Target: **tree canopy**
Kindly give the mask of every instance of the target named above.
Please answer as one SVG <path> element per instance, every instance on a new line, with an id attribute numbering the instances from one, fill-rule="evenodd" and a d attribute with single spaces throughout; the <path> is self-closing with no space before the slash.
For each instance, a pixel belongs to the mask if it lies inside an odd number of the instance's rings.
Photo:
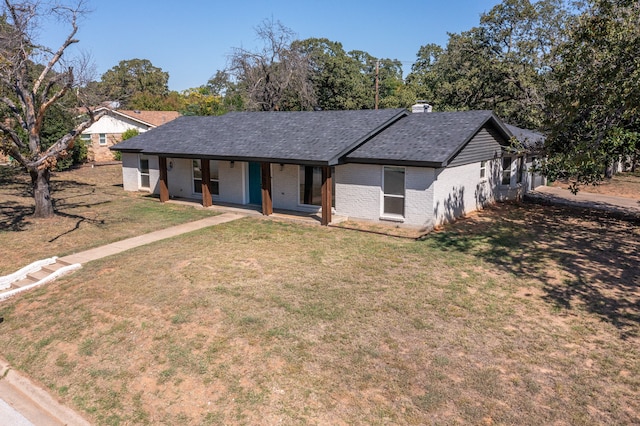
<path id="1" fill-rule="evenodd" d="M 573 190 L 581 183 L 593 183 L 602 179 L 614 162 L 628 158 L 637 159 L 640 148 L 640 67 L 638 60 L 640 49 L 640 2 L 629 0 L 594 0 L 580 16 L 570 30 L 569 39 L 554 50 L 560 60 L 552 74 L 554 90 L 547 95 L 549 137 L 547 145 L 548 161 L 542 170 L 552 178 L 561 177 L 573 179 Z"/>
<path id="2" fill-rule="evenodd" d="M 165 96 L 169 93 L 168 85 L 169 75 L 160 68 L 155 66 L 148 59 L 123 60 L 103 74 L 99 83 L 99 90 L 103 97 L 111 101 L 118 101 L 124 108 L 130 108 L 134 105 L 154 106 L 159 104 L 158 100 Z M 143 108 L 147 109 L 158 109 L 156 108 Z"/>

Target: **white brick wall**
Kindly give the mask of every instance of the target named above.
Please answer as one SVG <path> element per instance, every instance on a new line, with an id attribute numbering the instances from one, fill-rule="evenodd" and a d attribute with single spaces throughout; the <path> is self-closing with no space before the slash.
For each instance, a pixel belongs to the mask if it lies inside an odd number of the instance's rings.
<path id="1" fill-rule="evenodd" d="M 273 163 L 271 171 L 272 177 L 272 191 L 273 207 L 276 208 L 291 210 L 319 210 L 320 208 L 310 207 L 312 208 L 303 207 L 299 205 L 299 165 L 284 165 L 282 171 L 280 164 Z"/>
<path id="2" fill-rule="evenodd" d="M 248 181 L 248 163 L 235 161 L 232 169 L 230 161 L 219 161 L 219 180 L 220 196 L 218 200 L 224 202 L 238 204 L 245 204 L 248 202 L 248 198 L 246 186 Z"/>
<path id="3" fill-rule="evenodd" d="M 371 220 L 379 220 L 381 207 L 382 167 L 378 165 L 346 164 L 335 167 L 335 178 L 336 182 L 335 187 L 336 194 L 335 199 L 336 214 L 356 218 Z"/>
<path id="4" fill-rule="evenodd" d="M 123 188 L 127 191 L 138 191 L 139 189 L 138 160 L 138 155 L 131 153 L 122 153 Z"/>
<path id="5" fill-rule="evenodd" d="M 431 168 L 425 168 L 407 167 L 405 170 L 405 223 L 407 224 L 430 228 L 434 226 L 434 220 L 431 214 L 433 205 L 434 189 L 435 169 Z"/>
<path id="6" fill-rule="evenodd" d="M 379 165 L 346 164 L 336 167 L 336 214 L 362 219 L 378 221 L 385 220 L 382 216 L 383 193 L 382 188 L 383 166 Z M 432 213 L 434 169 L 426 168 L 406 167 L 405 172 L 405 216 L 402 223 L 414 226 L 429 227 L 433 225 Z"/>

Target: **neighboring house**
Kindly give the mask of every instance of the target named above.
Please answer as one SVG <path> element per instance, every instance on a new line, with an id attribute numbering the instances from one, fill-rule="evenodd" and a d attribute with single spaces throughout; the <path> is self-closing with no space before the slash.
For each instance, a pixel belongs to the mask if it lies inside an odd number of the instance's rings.
<path id="1" fill-rule="evenodd" d="M 537 162 L 539 153 L 542 152 L 544 144 L 546 138 L 541 134 L 529 130 L 523 129 L 507 124 L 506 126 L 517 140 L 525 153 L 519 157 L 524 164 L 523 171 L 526 172 L 524 185 L 525 184 L 529 190 L 533 190 L 539 186 L 543 186 L 547 184 L 547 178 L 538 173 L 534 173 L 533 169 Z"/>
<path id="2" fill-rule="evenodd" d="M 243 205 L 258 204 L 267 215 L 278 209 L 322 213 L 322 224 L 329 224 L 332 213 L 352 218 L 395 223 L 428 228 L 447 222 L 498 200 L 517 198 L 530 187 L 528 175 L 517 155 L 507 153 L 514 133 L 490 111 L 411 113 L 403 109 L 379 110 L 298 112 L 233 112 L 219 117 L 181 117 L 164 126 L 118 144 L 114 149 L 122 153 L 124 190 L 149 191 L 160 195 L 161 202 L 171 197 L 201 199 L 205 207 L 217 202 Z"/>
<path id="3" fill-rule="evenodd" d="M 180 113 L 173 111 L 159 111 L 117 110 L 103 107 L 96 110 L 96 112 L 107 109 L 107 113 L 100 118 L 81 134 L 81 139 L 88 145 L 88 160 L 97 162 L 108 161 L 112 161 L 114 157 L 110 147 L 118 143 L 122 140 L 122 135 L 126 130 L 135 129 L 142 133 L 171 121 L 179 117 Z"/>

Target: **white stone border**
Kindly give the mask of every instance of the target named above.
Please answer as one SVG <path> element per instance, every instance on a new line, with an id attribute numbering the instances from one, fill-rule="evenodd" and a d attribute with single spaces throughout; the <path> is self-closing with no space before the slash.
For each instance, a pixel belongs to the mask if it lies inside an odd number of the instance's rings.
<path id="1" fill-rule="evenodd" d="M 65 275 L 74 271 L 82 267 L 80 263 L 76 263 L 71 265 L 65 266 L 57 270 L 48 276 L 37 282 L 36 283 L 25 286 L 6 292 L 0 294 L 0 301 L 7 299 L 19 293 L 53 281 L 59 277 Z"/>
<path id="2" fill-rule="evenodd" d="M 40 270 L 43 266 L 47 266 L 55 263 L 58 258 L 57 256 L 37 261 L 30 264 L 11 274 L 4 276 L 0 277 L 0 290 L 3 290 L 9 288 L 13 282 L 19 281 L 23 279 L 30 273 Z"/>

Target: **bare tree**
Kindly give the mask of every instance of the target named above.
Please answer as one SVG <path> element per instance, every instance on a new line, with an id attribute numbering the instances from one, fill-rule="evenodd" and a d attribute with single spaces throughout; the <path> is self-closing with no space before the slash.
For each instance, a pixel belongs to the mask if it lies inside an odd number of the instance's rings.
<path id="1" fill-rule="evenodd" d="M 235 48 L 231 56 L 229 72 L 234 76 L 243 94 L 246 109 L 267 111 L 286 110 L 303 110 L 310 109 L 314 106 L 315 100 L 313 87 L 309 77 L 310 65 L 308 58 L 298 50 L 290 48 L 295 34 L 281 23 L 266 20 L 256 30 L 256 34 L 263 41 L 264 45 L 260 51 L 252 51 L 241 48 Z"/>
<path id="2" fill-rule="evenodd" d="M 35 0 L 21 1 L 4 0 L 0 22 L 0 130 L 1 134 L 0 149 L 12 157 L 28 171 L 31 177 L 35 204 L 34 217 L 49 217 L 55 215 L 50 192 L 50 171 L 59 159 L 65 157 L 80 133 L 101 116 L 95 114 L 88 104 L 83 105 L 86 117 L 49 147 L 43 147 L 41 137 L 45 115 L 50 108 L 61 103 L 64 97 L 74 95 L 82 106 L 82 93 L 79 86 L 83 81 L 83 75 L 88 68 L 87 57 L 82 57 L 75 62 L 63 60 L 63 54 L 79 40 L 74 38 L 78 30 L 77 19 L 85 13 L 84 0 L 79 0 L 71 6 L 60 2 L 49 4 Z M 64 41 L 56 51 L 39 45 L 33 40 L 39 27 L 39 19 L 45 16 L 56 16 L 71 27 Z"/>

